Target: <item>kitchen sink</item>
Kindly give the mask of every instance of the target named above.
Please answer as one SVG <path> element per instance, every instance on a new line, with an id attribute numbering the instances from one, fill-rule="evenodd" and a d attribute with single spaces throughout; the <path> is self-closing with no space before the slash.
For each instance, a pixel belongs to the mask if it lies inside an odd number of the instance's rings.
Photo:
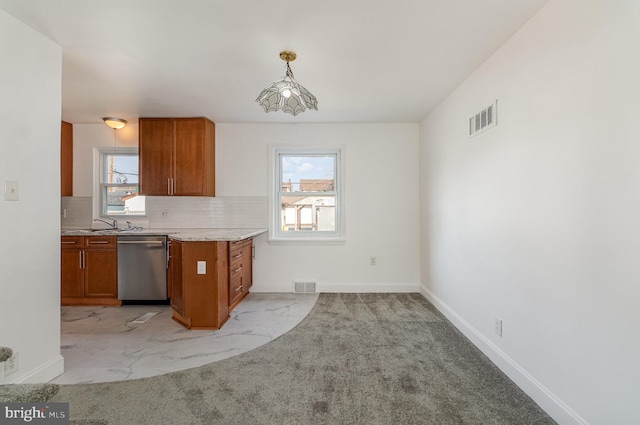
<path id="1" fill-rule="evenodd" d="M 70 230 L 71 232 L 83 234 L 117 234 L 126 233 L 124 234 L 132 233 L 141 232 L 142 229 L 138 228 L 133 229 L 86 229 Z"/>

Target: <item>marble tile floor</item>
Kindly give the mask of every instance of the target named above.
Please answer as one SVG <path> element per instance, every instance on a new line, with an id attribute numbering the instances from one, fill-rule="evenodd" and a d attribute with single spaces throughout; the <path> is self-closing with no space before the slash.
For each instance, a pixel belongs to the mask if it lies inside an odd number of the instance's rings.
<path id="1" fill-rule="evenodd" d="M 292 329 L 309 313 L 318 298 L 318 294 L 266 293 L 251 293 L 231 312 L 229 321 L 218 331 L 188 330 L 171 319 L 171 307 L 164 305 L 130 305 L 119 307 L 62 307 L 61 324 L 61 350 L 65 363 L 65 372 L 50 382 L 60 384 L 108 382 L 149 377 L 200 366 L 246 352 L 265 344 Z M 131 323 L 144 314 L 154 312 L 159 313 L 144 323 Z"/>

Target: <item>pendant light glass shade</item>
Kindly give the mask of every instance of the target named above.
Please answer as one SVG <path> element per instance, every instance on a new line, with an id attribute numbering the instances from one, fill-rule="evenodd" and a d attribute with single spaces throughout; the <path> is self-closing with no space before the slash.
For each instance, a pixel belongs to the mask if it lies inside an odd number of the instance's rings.
<path id="1" fill-rule="evenodd" d="M 286 71 L 285 76 L 281 79 L 276 81 L 262 91 L 256 100 L 264 109 L 267 112 L 280 110 L 295 116 L 304 111 L 308 108 L 317 110 L 317 99 L 305 88 L 296 81 L 290 67 L 289 62 L 295 60 L 296 56 L 295 52 L 284 51 L 280 53 L 280 58 L 286 62 Z"/>

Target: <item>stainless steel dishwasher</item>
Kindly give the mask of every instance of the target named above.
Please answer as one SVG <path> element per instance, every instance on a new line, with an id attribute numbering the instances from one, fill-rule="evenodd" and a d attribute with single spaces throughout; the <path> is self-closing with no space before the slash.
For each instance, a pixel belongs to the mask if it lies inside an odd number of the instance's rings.
<path id="1" fill-rule="evenodd" d="M 146 303 L 150 302 L 167 303 L 167 241 L 165 236 L 125 235 L 118 235 L 118 246 L 117 250 L 118 258 L 118 298 L 125 303 Z"/>

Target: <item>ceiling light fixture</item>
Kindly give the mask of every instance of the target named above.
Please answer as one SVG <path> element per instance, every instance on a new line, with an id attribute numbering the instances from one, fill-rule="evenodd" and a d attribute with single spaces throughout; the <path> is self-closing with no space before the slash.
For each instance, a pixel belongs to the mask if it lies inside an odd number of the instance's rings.
<path id="1" fill-rule="evenodd" d="M 114 130 L 124 128 L 127 123 L 127 121 L 123 119 L 119 118 L 108 117 L 104 117 L 103 120 L 106 125 Z"/>
<path id="2" fill-rule="evenodd" d="M 317 99 L 305 88 L 296 81 L 291 70 L 289 63 L 295 60 L 297 56 L 295 52 L 289 51 L 281 51 L 280 58 L 286 62 L 286 75 L 281 79 L 276 81 L 262 91 L 256 100 L 264 108 L 265 112 L 276 111 L 280 109 L 284 112 L 291 114 L 295 116 L 307 108 L 317 110 Z"/>
<path id="3" fill-rule="evenodd" d="M 119 180 L 122 175 L 126 177 L 123 173 L 118 172 L 115 166 L 115 157 L 117 154 L 117 130 L 124 128 L 127 123 L 125 119 L 110 117 L 104 117 L 103 120 L 106 125 L 113 130 L 114 144 L 112 153 L 108 155 L 108 182 L 112 183 L 116 182 L 123 183 Z M 127 183 L 125 178 L 124 183 Z"/>

